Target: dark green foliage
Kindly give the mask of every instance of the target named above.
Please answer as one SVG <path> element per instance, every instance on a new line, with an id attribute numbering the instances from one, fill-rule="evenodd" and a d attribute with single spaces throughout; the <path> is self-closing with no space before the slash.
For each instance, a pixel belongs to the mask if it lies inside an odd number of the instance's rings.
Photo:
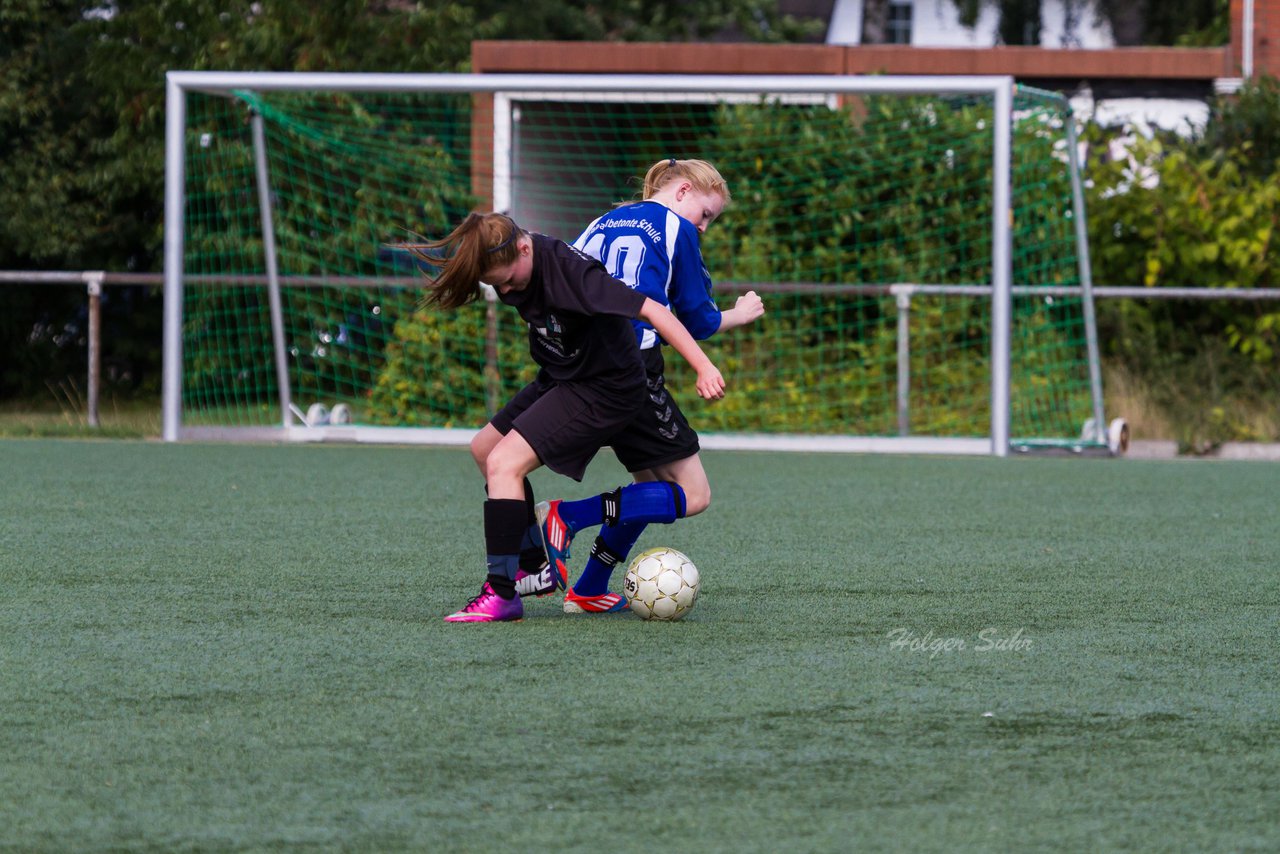
<path id="1" fill-rule="evenodd" d="M 523 39 L 642 41 L 688 41 L 734 33 L 743 40 L 763 42 L 783 42 L 798 41 L 821 33 L 826 21 L 779 13 L 777 0 L 700 0 L 696 4 L 683 0 L 615 0 L 605 3 L 582 0 L 531 0 L 518 4 L 503 0 L 477 0 L 469 4 L 479 20 L 490 20 L 506 39 Z"/>
<path id="2" fill-rule="evenodd" d="M 265 264 L 248 120 L 254 110 L 262 116 L 267 143 L 279 275 L 315 283 L 282 290 L 292 394 L 298 401 L 340 400 L 356 406 L 360 418 L 378 417 L 363 404 L 387 357 L 385 337 L 416 298 L 418 270 L 408 254 L 394 247 L 423 233 L 439 238 L 476 203 L 469 188 L 469 99 L 464 96 L 379 96 L 362 98 L 332 94 L 242 96 L 242 101 L 193 97 L 191 103 L 187 258 L 191 271 L 212 276 L 265 274 Z M 233 404 L 273 404 L 278 387 L 272 362 L 266 287 L 228 289 L 217 281 L 203 288 L 198 274 L 186 289 L 188 398 L 198 409 Z M 318 286 L 339 277 L 396 279 L 400 285 L 377 288 Z M 271 423 L 280 417 L 268 407 L 257 414 Z"/>
<path id="3" fill-rule="evenodd" d="M 733 28 L 740 38 L 774 41 L 803 37 L 813 26 L 777 13 L 775 3 L 764 0 L 716 0 L 710 3 L 606 4 L 416 3 L 310 0 L 114 2 L 5 0 L 0 15 L 0 210 L 22 214 L 0 218 L 0 268 L 159 272 L 162 249 L 164 73 L 169 70 L 375 71 L 462 71 L 467 65 L 473 38 L 556 38 L 681 39 Z M 36 393 L 45 383 L 84 373 L 83 336 L 44 341 L 32 321 L 59 329 L 76 324 L 84 302 L 82 293 L 45 287 L 25 294 L 8 285 L 0 290 L 0 360 L 0 395 Z M 140 289 L 105 309 L 119 336 L 110 339 L 111 357 L 129 364 L 129 375 L 154 388 L 159 382 L 159 293 Z M 37 352 L 21 352 L 34 335 Z"/>
<path id="4" fill-rule="evenodd" d="M 1262 178 L 1273 177 L 1280 173 L 1280 80 L 1270 75 L 1246 81 L 1237 96 L 1218 96 L 1211 104 L 1211 117 L 1191 150 L 1193 157 L 1210 157 L 1222 152 L 1237 152 L 1244 155 L 1240 164 L 1249 175 Z"/>
<path id="5" fill-rule="evenodd" d="M 94 269 L 159 272 L 162 242 L 164 74 L 169 69 L 459 71 L 468 60 L 470 39 L 493 33 L 487 22 L 477 22 L 466 4 L 405 5 L 271 0 L 214 4 L 200 0 L 168 0 L 156 3 L 5 2 L 0 19 L 0 141 L 0 210 L 21 214 L 0 219 L 0 269 Z M 27 290 L 0 287 L 0 317 L 22 327 L 0 328 L 1 394 L 31 394 L 69 374 L 82 377 L 85 364 L 83 334 L 51 343 L 31 321 L 60 330 L 79 323 L 84 303 L 82 290 L 43 288 Z M 130 383 L 154 389 L 159 383 L 159 293 L 138 289 L 128 297 L 115 290 L 103 307 L 111 332 L 105 357 L 127 366 Z M 34 335 L 34 352 L 24 352 Z"/>
<path id="6" fill-rule="evenodd" d="M 536 368 L 529 360 L 524 328 L 514 312 L 501 306 L 490 308 L 483 300 L 451 312 L 411 310 L 401 313 L 388 341 L 374 386 L 367 392 L 366 418 L 370 423 L 395 426 L 473 427 L 484 422 L 521 387 L 532 378 Z M 486 371 L 487 322 L 492 312 L 498 370 L 494 375 Z"/>
<path id="7" fill-rule="evenodd" d="M 1109 161 L 1096 157 L 1090 161 L 1090 234 L 1095 280 L 1102 284 L 1244 288 L 1276 286 L 1280 281 L 1280 253 L 1274 251 L 1280 214 L 1280 178 L 1274 134 L 1280 127 L 1280 98 L 1275 80 L 1265 79 L 1244 89 L 1237 100 L 1220 100 L 1208 129 L 1190 144 L 1176 139 L 1133 140 L 1125 158 Z M 1145 381 L 1189 448 L 1206 448 L 1230 439 L 1275 439 L 1256 432 L 1247 414 L 1227 415 L 1226 400 L 1246 401 L 1265 410 L 1280 403 L 1276 368 L 1280 366 L 1280 309 L 1275 302 L 1150 301 L 1101 303 L 1101 328 L 1109 357 Z M 1092 129 L 1095 144 L 1104 141 L 1101 131 Z"/>

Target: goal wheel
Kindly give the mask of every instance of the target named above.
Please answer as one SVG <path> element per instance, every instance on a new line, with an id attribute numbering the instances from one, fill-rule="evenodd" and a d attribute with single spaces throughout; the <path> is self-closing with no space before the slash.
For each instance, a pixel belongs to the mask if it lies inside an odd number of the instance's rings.
<path id="1" fill-rule="evenodd" d="M 1113 455 L 1122 455 L 1126 453 L 1129 447 L 1130 439 L 1130 430 L 1127 421 L 1123 418 L 1115 418 L 1108 424 L 1107 440 L 1109 449 Z"/>
<path id="2" fill-rule="evenodd" d="M 306 426 L 311 427 L 323 425 L 329 423 L 329 419 L 330 415 L 328 407 L 322 403 L 313 403 L 308 407 L 305 420 Z"/>

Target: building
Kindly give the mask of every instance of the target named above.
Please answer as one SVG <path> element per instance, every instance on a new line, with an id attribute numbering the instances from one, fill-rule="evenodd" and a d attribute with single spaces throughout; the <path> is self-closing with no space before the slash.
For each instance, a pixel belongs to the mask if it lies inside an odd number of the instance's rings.
<path id="1" fill-rule="evenodd" d="M 961 25 L 959 12 L 953 0 L 891 0 L 886 35 L 889 43 L 922 47 L 990 47 L 998 43 L 996 9 L 991 6 L 984 7 L 974 28 Z M 1105 22 L 1099 22 L 1092 12 L 1081 8 L 1081 3 L 1058 0 L 1042 0 L 1041 12 L 1042 28 L 1035 41 L 1042 46 L 1051 47 L 1098 49 L 1114 47 L 1114 40 Z M 825 42 L 829 44 L 856 45 L 861 43 L 864 0 L 837 0 L 832 5 Z"/>
<path id="2" fill-rule="evenodd" d="M 1011 75 L 1020 82 L 1068 94 L 1077 113 L 1107 124 L 1131 123 L 1141 131 L 1156 127 L 1184 132 L 1204 123 L 1212 95 L 1237 91 L 1243 77 L 1259 74 L 1280 75 L 1280 0 L 1231 0 L 1231 42 L 1218 48 L 1116 47 L 1109 29 L 1077 3 L 1044 0 L 1039 47 L 997 45 L 994 11 L 987 8 L 973 29 L 962 26 L 952 0 L 891 0 L 888 44 L 860 45 L 864 0 L 790 0 L 783 8 L 828 19 L 825 43 L 777 45 L 730 43 L 617 43 L 475 42 L 472 47 L 472 70 L 499 73 L 696 73 L 973 75 L 977 74 Z"/>

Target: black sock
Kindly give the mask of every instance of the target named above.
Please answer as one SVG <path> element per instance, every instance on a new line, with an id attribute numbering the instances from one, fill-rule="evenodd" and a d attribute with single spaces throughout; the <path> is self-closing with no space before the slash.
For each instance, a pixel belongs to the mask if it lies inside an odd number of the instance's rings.
<path id="1" fill-rule="evenodd" d="M 487 578 L 490 587 L 502 598 L 506 600 L 512 600 L 516 595 L 515 582 L 504 575 L 489 574 Z"/>
<path id="2" fill-rule="evenodd" d="M 536 522 L 536 517 L 535 506 L 536 502 L 533 488 L 527 477 L 523 481 L 528 526 L 533 526 Z"/>
<path id="3" fill-rule="evenodd" d="M 506 600 L 515 596 L 514 580 L 517 573 L 521 543 L 527 530 L 524 501 L 520 500 L 491 498 L 484 503 L 484 521 L 488 575 L 491 586 Z M 501 586 L 494 583 L 494 578 L 501 579 Z"/>

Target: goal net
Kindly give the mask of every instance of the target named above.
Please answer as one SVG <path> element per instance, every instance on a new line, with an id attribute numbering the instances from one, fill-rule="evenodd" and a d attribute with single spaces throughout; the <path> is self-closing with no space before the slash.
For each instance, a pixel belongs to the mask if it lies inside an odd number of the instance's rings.
<path id="1" fill-rule="evenodd" d="M 668 358 L 669 382 L 709 446 L 876 449 L 999 453 L 1040 444 L 1096 447 L 1081 425 L 1102 422 L 1089 294 L 1082 277 L 1069 112 L 1062 98 L 986 78 L 643 78 L 452 75 L 280 75 L 171 73 L 167 181 L 165 437 L 464 441 L 534 373 L 519 316 L 489 299 L 451 312 L 421 308 L 422 272 L 401 243 L 444 236 L 469 210 L 507 209 L 523 227 L 572 241 L 596 215 L 639 194 L 638 178 L 658 158 L 703 158 L 726 177 L 733 201 L 701 241 L 722 309 L 747 290 L 760 292 L 768 310 L 764 319 L 703 344 L 728 380 L 729 396 L 713 405 L 698 400 L 683 360 Z"/>

